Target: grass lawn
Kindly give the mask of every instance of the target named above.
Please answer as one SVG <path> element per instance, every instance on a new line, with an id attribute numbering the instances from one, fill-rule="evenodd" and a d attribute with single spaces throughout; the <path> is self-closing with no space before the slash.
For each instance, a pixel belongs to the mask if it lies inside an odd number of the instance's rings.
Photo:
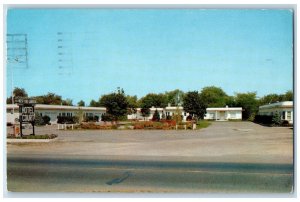
<path id="1" fill-rule="evenodd" d="M 57 135 L 53 134 L 46 134 L 44 135 L 23 135 L 23 137 L 16 137 L 12 135 L 8 136 L 7 137 L 7 138 L 12 139 L 53 139 L 57 137 Z"/>
<path id="2" fill-rule="evenodd" d="M 210 125 L 211 125 L 211 122 L 206 120 L 201 120 L 197 122 L 197 129 L 206 128 Z"/>

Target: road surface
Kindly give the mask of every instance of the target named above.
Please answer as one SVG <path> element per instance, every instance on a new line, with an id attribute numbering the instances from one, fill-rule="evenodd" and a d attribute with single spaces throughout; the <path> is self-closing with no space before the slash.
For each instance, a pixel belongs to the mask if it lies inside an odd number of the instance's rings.
<path id="1" fill-rule="evenodd" d="M 39 156 L 28 157 L 8 156 L 7 172 L 8 176 L 8 190 L 20 192 L 147 192 L 206 193 L 214 192 L 233 193 L 289 193 L 292 191 L 293 177 L 293 166 L 289 164 L 220 163 L 212 162 L 202 162 L 158 161 L 114 160 L 88 159 L 77 157 L 51 157 Z"/>

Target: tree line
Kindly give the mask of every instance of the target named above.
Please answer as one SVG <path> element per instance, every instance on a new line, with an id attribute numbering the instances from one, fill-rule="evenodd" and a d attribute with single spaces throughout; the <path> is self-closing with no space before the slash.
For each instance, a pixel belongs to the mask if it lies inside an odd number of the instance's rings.
<path id="1" fill-rule="evenodd" d="M 207 107 L 225 107 L 226 105 L 230 107 L 243 107 L 242 115 L 244 120 L 253 120 L 257 112 L 259 106 L 272 103 L 284 101 L 293 101 L 293 91 L 288 91 L 283 94 L 268 94 L 258 99 L 256 92 L 237 93 L 233 96 L 227 95 L 220 87 L 212 86 L 201 88 L 201 91 L 194 91 L 184 92 L 178 89 L 171 91 L 167 91 L 164 93 L 150 93 L 138 99 L 136 95 L 126 95 L 123 89 L 119 88 L 114 92 L 100 96 L 98 100 L 91 100 L 88 106 L 93 107 L 107 107 L 107 113 L 113 120 L 117 120 L 125 116 L 136 112 L 137 108 L 141 108 L 142 116 L 148 116 L 150 113 L 150 108 L 153 106 L 157 108 L 165 108 L 169 104 L 172 106 L 182 106 L 184 110 L 199 119 L 203 119 Z M 47 93 L 49 94 L 34 97 L 38 104 L 66 105 L 73 106 L 72 99 L 62 99 L 62 97 L 53 93 Z M 13 92 L 14 98 L 21 97 L 28 97 L 28 95 L 23 88 L 15 88 Z M 77 103 L 77 106 L 86 106 L 85 101 L 81 100 Z M 12 97 L 6 99 L 8 104 L 12 103 Z"/>

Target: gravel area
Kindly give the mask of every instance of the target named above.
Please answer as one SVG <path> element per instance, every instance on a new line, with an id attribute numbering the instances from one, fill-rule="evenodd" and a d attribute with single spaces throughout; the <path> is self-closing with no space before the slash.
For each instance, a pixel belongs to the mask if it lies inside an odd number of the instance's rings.
<path id="1" fill-rule="evenodd" d="M 57 126 L 36 127 L 37 134 L 58 134 L 58 140 L 44 143 L 7 143 L 7 155 L 46 155 L 54 158 L 62 156 L 67 156 L 103 159 L 130 159 L 137 160 L 141 159 L 154 160 L 187 161 L 226 162 L 280 163 L 293 163 L 293 129 L 280 127 L 266 127 L 250 122 L 213 122 L 208 128 L 193 131 L 191 130 L 181 130 L 177 131 L 173 130 L 80 130 L 69 131 L 57 130 Z M 8 132 L 12 129 L 7 128 Z M 29 132 L 26 128 L 25 132 Z"/>

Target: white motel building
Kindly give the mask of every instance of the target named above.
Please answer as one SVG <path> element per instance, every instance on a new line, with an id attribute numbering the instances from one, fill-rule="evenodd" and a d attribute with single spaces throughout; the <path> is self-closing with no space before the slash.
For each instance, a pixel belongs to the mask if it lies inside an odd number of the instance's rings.
<path id="1" fill-rule="evenodd" d="M 289 121 L 290 124 L 293 124 L 293 101 L 283 101 L 285 102 L 280 102 L 264 105 L 259 107 L 259 111 L 258 114 L 263 115 L 274 115 L 275 113 L 279 113 L 281 120 L 285 120 Z"/>
<path id="2" fill-rule="evenodd" d="M 205 114 L 204 119 L 209 120 L 216 120 L 220 121 L 233 120 L 241 120 L 242 118 L 242 108 L 240 107 L 231 107 L 225 106 L 227 107 L 213 108 L 208 108 L 206 109 L 207 113 Z M 167 116 L 169 115 L 171 116 L 175 113 L 178 108 L 183 118 L 183 121 L 186 121 L 186 119 L 189 115 L 189 113 L 184 112 L 183 107 L 180 106 L 178 107 L 168 105 L 167 107 L 163 108 L 156 108 L 154 107 L 150 108 L 150 115 L 147 117 L 143 117 L 141 113 L 141 109 L 139 108 L 137 109 L 137 113 L 129 115 L 128 114 L 128 119 L 149 120 L 151 120 L 156 110 L 158 111 L 161 118 L 163 113 Z"/>
<path id="3" fill-rule="evenodd" d="M 206 111 L 207 111 L 205 115 L 204 119 L 211 120 L 217 120 L 221 121 L 230 120 L 241 120 L 242 118 L 242 108 L 240 107 L 231 107 L 225 106 L 227 107 L 211 108 L 207 108 Z"/>
<path id="4" fill-rule="evenodd" d="M 57 123 L 57 116 L 76 116 L 80 111 L 85 116 L 95 116 L 99 117 L 98 121 L 101 121 L 101 116 L 106 113 L 106 107 L 83 107 L 73 106 L 55 105 L 35 104 L 35 112 L 39 113 L 42 116 L 46 115 L 50 117 L 51 124 Z M 242 118 L 242 108 L 235 108 L 225 107 L 223 108 L 206 108 L 207 112 L 204 119 L 211 120 L 232 120 L 230 119 L 241 120 Z M 130 120 L 151 120 L 156 110 L 159 112 L 161 119 L 164 113 L 167 116 L 172 116 L 179 109 L 184 121 L 186 121 L 186 119 L 189 115 L 189 113 L 186 113 L 181 106 L 177 107 L 168 105 L 167 107 L 163 108 L 156 108 L 154 107 L 150 108 L 150 115 L 147 117 L 143 117 L 141 113 L 141 109 L 137 107 L 137 112 L 126 117 Z M 11 123 L 14 124 L 19 117 L 19 108 L 17 104 L 7 104 L 6 112 L 7 116 L 7 123 Z"/>
<path id="5" fill-rule="evenodd" d="M 107 108 L 103 107 L 84 107 L 72 106 L 54 105 L 36 104 L 35 107 L 35 112 L 39 113 L 42 116 L 46 115 L 50 117 L 50 120 L 51 124 L 57 123 L 57 117 L 60 116 L 76 116 L 77 113 L 82 112 L 84 116 L 98 116 L 100 122 L 102 114 L 105 114 Z M 7 123 L 15 123 L 15 120 L 19 118 L 19 108 L 17 104 L 7 104 L 7 111 L 6 109 L 7 117 Z"/>

